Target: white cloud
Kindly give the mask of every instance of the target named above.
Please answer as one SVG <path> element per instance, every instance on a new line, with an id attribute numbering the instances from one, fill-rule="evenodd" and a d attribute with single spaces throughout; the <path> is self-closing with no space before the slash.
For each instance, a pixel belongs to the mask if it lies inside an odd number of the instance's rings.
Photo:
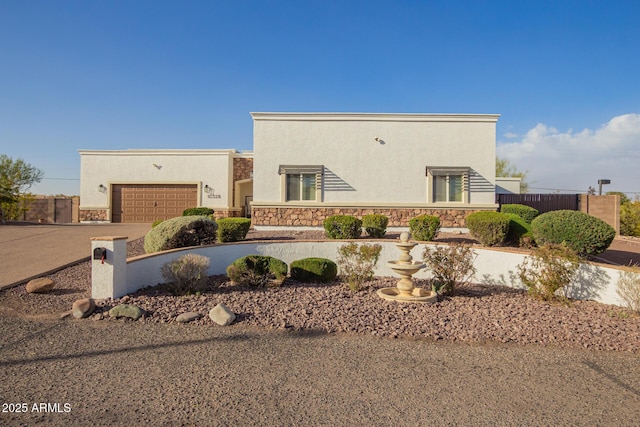
<path id="1" fill-rule="evenodd" d="M 590 186 L 597 187 L 597 180 L 601 178 L 611 179 L 611 184 L 602 189 L 608 191 L 640 192 L 640 118 L 640 114 L 618 115 L 596 130 L 585 129 L 577 133 L 571 129 L 565 132 L 561 132 L 554 128 L 541 123 L 530 129 L 520 141 L 498 142 L 497 153 L 499 157 L 509 159 L 520 171 L 528 171 L 528 179 L 532 192 L 549 192 L 540 188 L 567 190 L 576 190 L 584 193 Z"/>
<path id="2" fill-rule="evenodd" d="M 513 132 L 507 132 L 503 134 L 503 137 L 510 139 L 517 138 L 519 135 Z"/>

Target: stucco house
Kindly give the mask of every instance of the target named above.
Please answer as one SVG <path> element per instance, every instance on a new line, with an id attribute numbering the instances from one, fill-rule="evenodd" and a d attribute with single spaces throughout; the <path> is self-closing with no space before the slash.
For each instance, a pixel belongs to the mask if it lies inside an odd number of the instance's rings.
<path id="1" fill-rule="evenodd" d="M 499 115 L 485 114 L 372 114 L 350 113 L 257 113 L 251 113 L 254 121 L 254 175 L 252 221 L 255 228 L 290 226 L 320 226 L 326 217 L 336 214 L 362 215 L 370 213 L 381 213 L 389 216 L 389 226 L 407 226 L 410 218 L 423 214 L 439 215 L 443 227 L 464 227 L 466 214 L 480 210 L 495 210 L 495 187 L 496 125 Z"/>
<path id="2" fill-rule="evenodd" d="M 443 227 L 465 227 L 465 216 L 477 210 L 495 210 L 496 177 L 495 172 L 496 124 L 499 116 L 490 114 L 390 114 L 368 113 L 278 113 L 256 112 L 251 114 L 254 122 L 253 151 L 218 150 L 79 150 L 81 161 L 80 221 L 148 222 L 180 215 L 185 208 L 199 206 L 214 208 L 217 216 L 251 216 L 254 227 L 266 229 L 277 227 L 321 227 L 324 218 L 337 214 L 364 215 L 370 213 L 381 213 L 390 217 L 389 226 L 407 226 L 410 218 L 422 214 L 439 215 Z"/>

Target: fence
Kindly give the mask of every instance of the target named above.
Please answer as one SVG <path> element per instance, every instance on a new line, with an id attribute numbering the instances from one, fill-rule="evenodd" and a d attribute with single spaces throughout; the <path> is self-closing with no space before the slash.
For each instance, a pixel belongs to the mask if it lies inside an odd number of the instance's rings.
<path id="1" fill-rule="evenodd" d="M 52 223 L 66 223 L 79 222 L 78 216 L 79 202 L 79 197 L 36 196 L 35 200 L 32 201 L 26 211 L 22 213 L 20 220 L 29 222 Z"/>
<path id="2" fill-rule="evenodd" d="M 579 210 L 579 206 L 580 194 L 496 194 L 496 201 L 500 206 L 504 204 L 523 204 L 537 209 L 539 213 L 543 213 L 555 210 Z"/>

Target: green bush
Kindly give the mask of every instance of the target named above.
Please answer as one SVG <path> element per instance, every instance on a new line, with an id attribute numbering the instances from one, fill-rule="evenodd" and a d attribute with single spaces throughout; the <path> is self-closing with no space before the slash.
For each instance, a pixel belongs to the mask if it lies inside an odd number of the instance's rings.
<path id="1" fill-rule="evenodd" d="M 468 215 L 466 218 L 466 224 L 472 236 L 482 244 L 488 246 L 501 245 L 506 241 L 509 229 L 510 219 L 504 214 L 492 211 L 479 211 Z"/>
<path id="2" fill-rule="evenodd" d="M 439 217 L 427 215 L 422 215 L 409 219 L 409 225 L 410 233 L 413 239 L 420 241 L 433 241 L 437 236 L 440 229 L 440 221 Z"/>
<path id="3" fill-rule="evenodd" d="M 550 244 L 565 244 L 581 256 L 591 256 L 600 254 L 608 248 L 616 234 L 615 229 L 602 220 L 582 212 L 567 210 L 560 210 L 545 213 L 537 217 L 532 223 L 532 230 L 535 241 L 539 245 Z"/>
<path id="4" fill-rule="evenodd" d="M 182 216 L 209 216 L 214 214 L 214 210 L 210 208 L 202 207 L 196 207 L 194 208 L 188 208 L 183 211 Z"/>
<path id="5" fill-rule="evenodd" d="M 549 244 L 535 249 L 531 256 L 525 259 L 518 267 L 518 275 L 523 284 L 527 287 L 529 294 L 535 297 L 548 301 L 559 299 L 565 299 L 565 295 L 559 295 L 556 293 L 571 284 L 575 277 L 580 264 L 580 259 L 572 249 L 564 245 Z"/>
<path id="6" fill-rule="evenodd" d="M 432 290 L 439 295 L 454 295 L 457 286 L 466 284 L 476 272 L 474 265 L 476 254 L 469 246 L 452 244 L 454 245 L 439 245 L 435 246 L 427 245 L 423 253 L 423 259 L 427 266 L 431 271 L 433 276 L 432 281 Z"/>
<path id="7" fill-rule="evenodd" d="M 226 271 L 229 278 L 236 284 L 247 285 L 257 287 L 280 286 L 286 277 L 288 270 L 287 264 L 283 261 L 269 256 L 253 255 L 247 255 L 247 256 L 237 259 L 227 267 Z"/>
<path id="8" fill-rule="evenodd" d="M 218 242 L 234 242 L 244 240 L 251 226 L 251 220 L 247 218 L 221 218 L 217 221 L 218 227 Z"/>
<path id="9" fill-rule="evenodd" d="M 337 262 L 340 267 L 340 273 L 346 280 L 351 291 L 356 292 L 362 289 L 364 283 L 372 279 L 374 274 L 374 269 L 379 259 L 382 248 L 379 244 L 370 245 L 366 244 L 359 245 L 354 242 L 341 246 L 338 250 L 339 256 Z"/>
<path id="10" fill-rule="evenodd" d="M 335 279 L 337 275 L 337 266 L 335 262 L 324 258 L 319 258 L 311 257 L 293 261 L 291 265 L 291 276 L 292 278 L 301 282 L 311 282 L 326 283 Z"/>
<path id="11" fill-rule="evenodd" d="M 145 237 L 144 242 L 144 248 L 147 253 L 150 253 L 185 247 L 212 244 L 216 242 L 216 236 L 217 226 L 216 222 L 201 216 L 184 216 L 169 219 L 162 222 L 148 232 Z"/>
<path id="12" fill-rule="evenodd" d="M 640 202 L 638 201 L 633 202 L 627 201 L 621 205 L 620 216 L 620 234 L 627 236 L 640 236 Z"/>
<path id="13" fill-rule="evenodd" d="M 383 237 L 386 233 L 386 228 L 388 224 L 388 217 L 384 215 L 380 214 L 370 214 L 362 216 L 362 225 L 366 232 L 370 237 L 379 238 Z"/>
<path id="14" fill-rule="evenodd" d="M 500 207 L 500 212 L 514 214 L 518 215 L 530 224 L 533 220 L 539 214 L 538 210 L 532 207 L 526 205 L 518 204 L 505 204 Z"/>
<path id="15" fill-rule="evenodd" d="M 507 236 L 506 241 L 519 245 L 523 245 L 526 240 L 531 240 L 532 236 L 532 229 L 530 224 L 523 218 L 521 216 L 514 213 L 503 213 L 509 220 L 509 227 Z"/>
<path id="16" fill-rule="evenodd" d="M 152 228 L 154 228 L 159 224 L 163 222 L 165 220 L 158 220 L 154 221 L 151 225 Z"/>
<path id="17" fill-rule="evenodd" d="M 360 237 L 362 229 L 362 222 L 360 219 L 347 215 L 335 215 L 325 219 L 323 224 L 324 226 L 326 236 L 331 239 L 356 239 Z"/>
<path id="18" fill-rule="evenodd" d="M 206 274 L 210 264 L 209 258 L 200 255 L 189 253 L 166 263 L 161 268 L 162 277 L 167 281 L 167 287 L 170 292 L 175 295 L 182 295 L 194 293 L 200 290 L 207 282 L 208 276 Z"/>

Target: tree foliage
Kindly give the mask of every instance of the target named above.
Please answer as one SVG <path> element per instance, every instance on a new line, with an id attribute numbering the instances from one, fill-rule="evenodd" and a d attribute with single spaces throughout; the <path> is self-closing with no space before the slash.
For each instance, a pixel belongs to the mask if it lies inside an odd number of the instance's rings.
<path id="1" fill-rule="evenodd" d="M 41 170 L 27 163 L 23 160 L 19 158 L 15 160 L 5 154 L 0 154 L 0 197 L 1 209 L 6 219 L 17 219 L 19 213 L 29 196 L 28 191 L 33 184 L 41 181 L 43 174 Z"/>
<path id="2" fill-rule="evenodd" d="M 527 176 L 528 172 L 523 172 L 519 171 L 515 165 L 511 163 L 508 159 L 504 158 L 496 157 L 496 169 L 495 173 L 496 177 L 508 177 L 521 178 L 520 187 L 521 193 L 527 193 L 529 188 L 529 184 L 527 181 Z"/>

